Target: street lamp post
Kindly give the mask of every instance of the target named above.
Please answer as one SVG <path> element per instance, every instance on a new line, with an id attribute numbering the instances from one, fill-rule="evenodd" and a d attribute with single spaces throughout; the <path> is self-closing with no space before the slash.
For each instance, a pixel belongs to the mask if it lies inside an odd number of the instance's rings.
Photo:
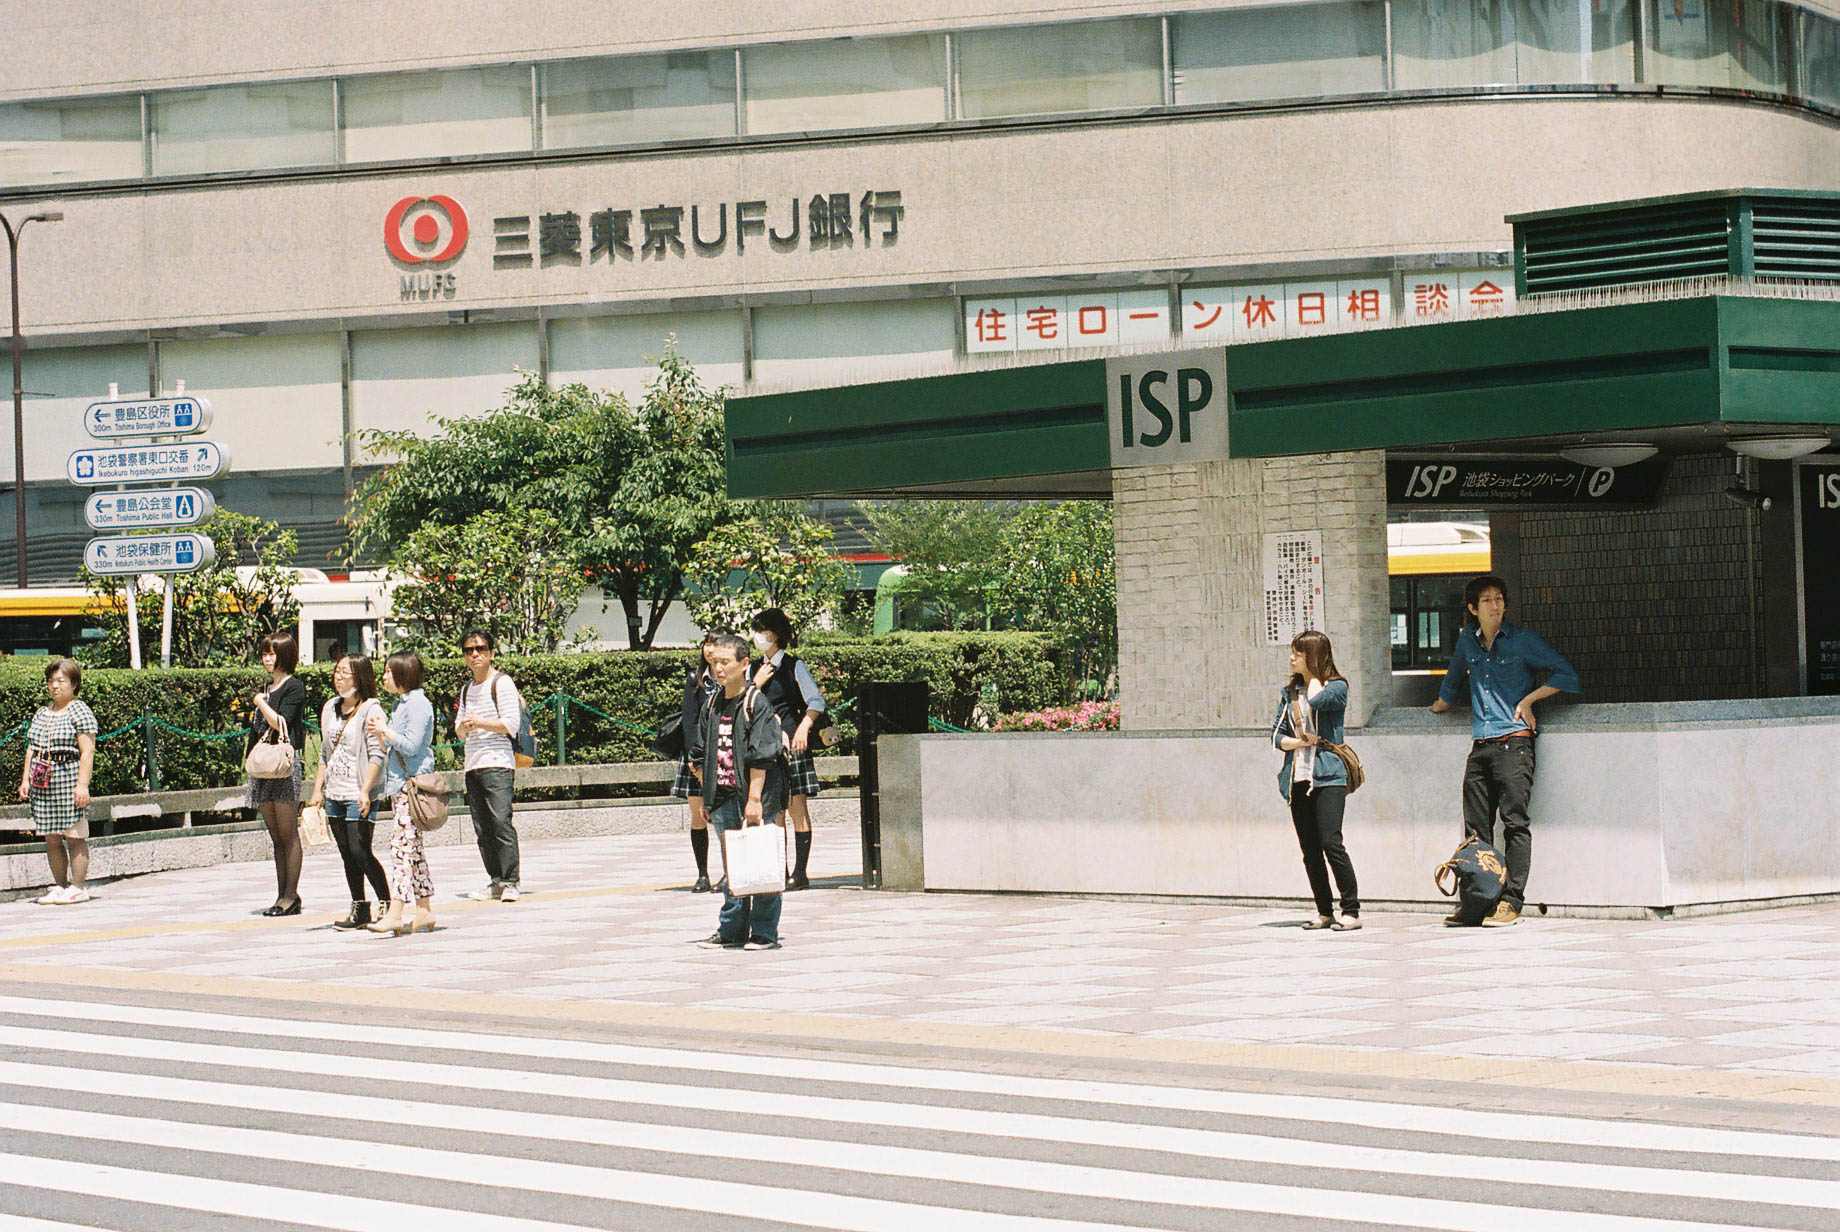
<path id="1" fill-rule="evenodd" d="M 26 217 L 16 226 L 0 214 L 0 227 L 4 229 L 8 241 L 11 296 L 11 330 L 12 386 L 15 438 L 17 580 L 20 589 L 28 588 L 24 447 L 23 442 L 23 400 L 22 367 L 23 342 L 21 332 L 18 256 L 19 240 L 26 225 L 33 222 L 57 222 L 63 219 L 62 212 L 40 212 Z"/>

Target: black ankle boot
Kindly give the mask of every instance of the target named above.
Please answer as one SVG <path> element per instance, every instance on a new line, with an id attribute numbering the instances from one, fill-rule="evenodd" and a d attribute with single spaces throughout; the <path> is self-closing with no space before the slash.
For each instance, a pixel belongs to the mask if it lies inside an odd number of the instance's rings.
<path id="1" fill-rule="evenodd" d="M 371 904 L 366 901 L 353 901 L 350 914 L 343 920 L 335 921 L 333 926 L 338 929 L 351 930 L 365 928 L 372 920 Z"/>

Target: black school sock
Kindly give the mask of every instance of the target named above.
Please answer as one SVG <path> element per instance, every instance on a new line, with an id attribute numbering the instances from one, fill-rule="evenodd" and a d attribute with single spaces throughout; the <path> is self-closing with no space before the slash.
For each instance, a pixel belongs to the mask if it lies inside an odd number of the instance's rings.
<path id="1" fill-rule="evenodd" d="M 810 831 L 799 832 L 795 830 L 795 859 L 794 878 L 805 878 L 807 874 L 807 866 L 811 850 L 812 836 Z"/>
<path id="2" fill-rule="evenodd" d="M 708 829 L 692 829 L 690 832 L 691 844 L 700 877 L 706 877 L 708 870 L 709 834 Z"/>

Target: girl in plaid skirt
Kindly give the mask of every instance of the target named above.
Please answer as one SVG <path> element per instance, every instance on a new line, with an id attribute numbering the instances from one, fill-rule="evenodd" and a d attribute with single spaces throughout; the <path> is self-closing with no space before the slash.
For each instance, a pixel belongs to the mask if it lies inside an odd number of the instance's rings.
<path id="1" fill-rule="evenodd" d="M 77 699 L 82 675 L 81 667 L 71 659 L 59 659 L 46 666 L 45 679 L 50 702 L 33 716 L 18 795 L 31 803 L 35 831 L 45 838 L 48 862 L 55 885 L 36 902 L 49 905 L 66 905 L 87 901 L 89 789 L 99 724 L 87 704 Z"/>
<path id="2" fill-rule="evenodd" d="M 812 841 L 808 800 L 821 790 L 812 752 L 811 732 L 828 707 L 806 665 L 788 651 L 798 641 L 787 614 L 780 608 L 767 608 L 752 618 L 753 640 L 761 658 L 751 666 L 755 686 L 772 703 L 785 731 L 788 768 L 789 811 L 794 828 L 795 866 L 787 887 L 790 891 L 808 888 L 807 869 Z"/>
<path id="3" fill-rule="evenodd" d="M 710 697 L 720 688 L 708 663 L 710 651 L 716 639 L 730 631 L 712 628 L 705 633 L 701 646 L 701 662 L 689 671 L 684 685 L 681 728 L 685 738 L 685 751 L 679 760 L 671 794 L 688 802 L 690 817 L 690 839 L 698 873 L 692 892 L 708 892 L 712 889 L 708 874 L 709 831 L 707 810 L 704 805 L 700 784 L 692 768 L 688 750 L 690 734 L 697 730 Z"/>

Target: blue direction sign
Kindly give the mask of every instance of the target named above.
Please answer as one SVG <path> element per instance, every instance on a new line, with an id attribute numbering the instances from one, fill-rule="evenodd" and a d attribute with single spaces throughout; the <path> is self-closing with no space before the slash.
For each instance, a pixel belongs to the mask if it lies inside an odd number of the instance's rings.
<path id="1" fill-rule="evenodd" d="M 171 488 L 93 493 L 85 503 L 85 518 L 90 527 L 97 530 L 149 529 L 193 526 L 209 519 L 216 513 L 215 497 L 207 489 L 194 487 Z"/>
<path id="2" fill-rule="evenodd" d="M 72 452 L 66 462 L 69 481 L 81 487 L 144 482 L 210 480 L 229 469 L 229 450 L 215 441 L 195 441 L 184 443 L 91 448 Z"/>
<path id="3" fill-rule="evenodd" d="M 101 401 L 90 404 L 84 414 L 84 425 L 90 436 L 97 439 L 191 435 L 207 431 L 212 421 L 212 406 L 206 399 L 190 396 L 176 396 L 163 398 Z"/>
<path id="4" fill-rule="evenodd" d="M 214 545 L 208 536 L 193 533 L 166 535 L 108 537 L 91 539 L 85 549 L 85 566 L 91 574 L 105 575 L 185 573 L 194 571 L 212 563 L 215 557 Z"/>

